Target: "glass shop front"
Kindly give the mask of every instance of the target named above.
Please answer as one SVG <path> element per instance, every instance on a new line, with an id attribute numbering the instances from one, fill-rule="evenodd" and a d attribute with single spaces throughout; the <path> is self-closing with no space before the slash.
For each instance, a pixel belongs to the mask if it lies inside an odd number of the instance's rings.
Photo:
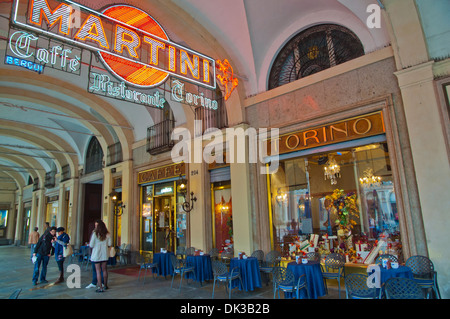
<path id="1" fill-rule="evenodd" d="M 284 257 L 292 257 L 300 253 L 319 252 L 323 257 L 332 252 L 339 252 L 347 255 L 350 262 L 369 264 L 381 252 L 394 255 L 401 259 L 401 251 L 400 231 L 392 169 L 383 125 L 382 112 L 351 119 L 300 132 L 291 133 L 281 137 L 279 141 L 280 152 L 279 169 L 268 178 L 271 230 L 270 234 L 273 249 L 280 251 Z M 291 149 L 295 151 L 285 152 Z"/>
<path id="2" fill-rule="evenodd" d="M 163 249 L 173 252 L 176 252 L 177 247 L 186 246 L 187 225 L 187 213 L 181 208 L 184 201 L 183 193 L 180 189 L 180 181 L 184 174 L 184 163 L 179 163 L 141 172 L 137 175 L 140 186 L 140 198 L 141 202 L 140 219 L 140 250 L 143 252 L 159 252 Z"/>

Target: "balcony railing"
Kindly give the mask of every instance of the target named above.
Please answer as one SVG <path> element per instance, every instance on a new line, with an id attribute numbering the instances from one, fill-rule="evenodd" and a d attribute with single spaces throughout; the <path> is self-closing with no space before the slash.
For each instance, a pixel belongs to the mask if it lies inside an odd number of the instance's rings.
<path id="1" fill-rule="evenodd" d="M 147 128 L 147 152 L 151 154 L 151 155 L 155 155 L 171 150 L 174 145 L 174 141 L 171 139 L 171 135 L 174 128 L 175 122 L 174 120 L 167 119 L 155 125 Z"/>
<path id="2" fill-rule="evenodd" d="M 33 181 L 33 191 L 36 191 L 40 189 L 39 186 L 39 178 L 36 177 Z"/>
<path id="3" fill-rule="evenodd" d="M 228 127 L 228 122 L 226 110 L 225 106 L 222 99 L 218 99 L 218 108 L 214 110 L 202 107 L 197 107 L 195 110 L 195 120 L 202 122 L 201 127 L 196 127 L 195 132 L 195 136 L 199 136 L 203 134 L 208 132 L 208 130 L 215 129 L 220 129 Z"/>
<path id="4" fill-rule="evenodd" d="M 55 182 L 56 184 L 55 178 L 56 172 L 54 171 L 49 171 L 51 172 L 47 172 L 45 176 L 44 187 L 47 188 L 51 188 L 55 187 Z"/>
<path id="5" fill-rule="evenodd" d="M 122 152 L 121 143 L 119 142 L 116 143 L 108 146 L 107 163 L 108 166 L 111 165 L 122 162 L 123 157 L 122 156 Z"/>
<path id="6" fill-rule="evenodd" d="M 71 178 L 70 166 L 68 164 L 63 166 L 62 167 L 61 178 L 61 182 L 68 180 Z"/>

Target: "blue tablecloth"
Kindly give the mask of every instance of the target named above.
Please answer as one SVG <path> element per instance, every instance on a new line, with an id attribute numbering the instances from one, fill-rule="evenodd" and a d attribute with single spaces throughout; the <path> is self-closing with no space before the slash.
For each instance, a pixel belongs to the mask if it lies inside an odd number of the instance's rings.
<path id="1" fill-rule="evenodd" d="M 195 280 L 201 283 L 205 281 L 211 280 L 215 279 L 214 278 L 212 270 L 211 261 L 210 255 L 206 254 L 205 255 L 199 256 L 187 256 L 187 263 L 193 266 L 194 266 L 195 271 Z M 188 278 L 192 279 L 193 277 L 192 273 L 187 273 Z"/>
<path id="2" fill-rule="evenodd" d="M 158 263 L 159 267 L 158 274 L 161 275 L 165 276 L 173 274 L 173 270 L 172 263 L 170 259 L 170 255 L 174 255 L 174 253 L 173 252 L 170 252 L 166 253 L 154 253 L 153 256 L 153 261 L 154 263 Z"/>
<path id="3" fill-rule="evenodd" d="M 398 266 L 400 267 L 396 269 L 390 268 L 392 269 L 388 269 L 380 267 L 381 272 L 380 273 L 381 276 L 380 279 L 382 285 L 390 278 L 397 277 L 408 278 L 413 279 L 413 274 L 410 268 L 405 266 Z"/>
<path id="4" fill-rule="evenodd" d="M 380 298 L 384 297 L 384 285 L 389 278 L 397 277 L 414 279 L 413 278 L 413 274 L 410 268 L 405 266 L 398 266 L 400 267 L 396 269 L 390 268 L 392 269 L 387 269 L 380 266 L 380 279 L 381 291 L 378 287 L 377 292 L 379 294 Z"/>
<path id="5" fill-rule="evenodd" d="M 306 278 L 309 296 L 310 299 L 316 299 L 319 297 L 326 295 L 325 287 L 319 261 L 308 261 L 308 264 L 297 264 L 296 262 L 292 262 L 287 265 L 287 269 L 289 269 L 294 273 L 295 279 L 295 284 L 297 284 L 298 279 L 301 275 L 306 274 Z M 300 298 L 306 298 L 306 292 L 303 288 L 300 292 Z M 291 293 L 286 293 L 284 298 L 292 298 L 296 296 Z"/>
<path id="6" fill-rule="evenodd" d="M 232 284 L 232 288 L 239 286 L 240 290 L 252 291 L 256 288 L 262 288 L 261 279 L 258 259 L 254 257 L 249 257 L 246 259 L 232 258 L 230 261 L 230 271 L 235 267 L 239 267 L 243 285 L 245 287 L 241 287 L 239 279 L 233 280 Z"/>

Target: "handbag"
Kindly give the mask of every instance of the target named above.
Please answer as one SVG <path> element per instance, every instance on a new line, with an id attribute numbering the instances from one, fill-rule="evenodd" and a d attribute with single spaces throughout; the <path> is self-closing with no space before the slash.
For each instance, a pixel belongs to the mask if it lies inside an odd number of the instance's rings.
<path id="1" fill-rule="evenodd" d="M 116 256 L 116 252 L 115 247 L 110 247 L 109 250 L 109 257 L 112 258 Z"/>
<path id="2" fill-rule="evenodd" d="M 63 247 L 63 255 L 65 258 L 72 255 L 73 253 L 73 249 L 71 245 L 69 244 L 67 244 L 66 247 Z"/>

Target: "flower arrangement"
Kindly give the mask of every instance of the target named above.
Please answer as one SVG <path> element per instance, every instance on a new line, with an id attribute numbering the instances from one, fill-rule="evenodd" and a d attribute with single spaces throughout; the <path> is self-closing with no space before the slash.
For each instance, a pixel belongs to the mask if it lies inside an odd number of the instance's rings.
<path id="1" fill-rule="evenodd" d="M 339 226 L 344 232 L 349 232 L 353 226 L 357 224 L 351 217 L 351 216 L 359 218 L 358 212 L 359 212 L 357 205 L 355 193 L 346 193 L 342 190 L 337 189 L 330 195 L 326 196 L 326 200 L 325 204 L 327 209 L 334 209 L 338 216 L 336 222 Z"/>

